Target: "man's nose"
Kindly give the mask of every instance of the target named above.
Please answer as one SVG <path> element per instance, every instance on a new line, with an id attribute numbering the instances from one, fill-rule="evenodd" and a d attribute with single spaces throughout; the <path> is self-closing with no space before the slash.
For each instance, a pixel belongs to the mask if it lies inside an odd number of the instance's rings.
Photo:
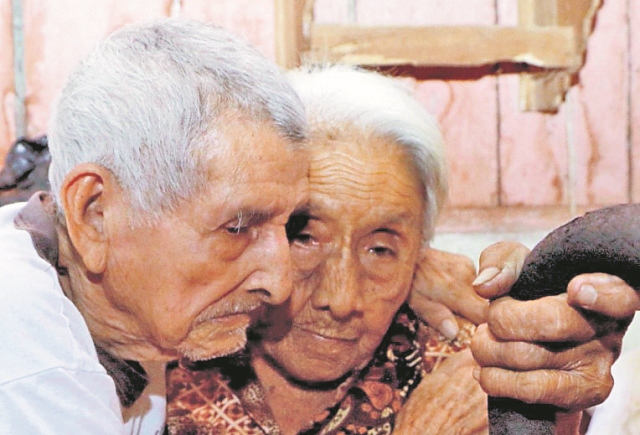
<path id="1" fill-rule="evenodd" d="M 361 312 L 364 304 L 362 293 L 360 275 L 360 268 L 358 263 L 352 252 L 348 248 L 344 248 L 330 256 L 325 264 L 322 276 L 322 281 L 312 296 L 314 306 L 318 309 L 328 309 L 335 318 L 342 319 L 346 318 L 355 313 Z"/>
<path id="2" fill-rule="evenodd" d="M 263 297 L 264 302 L 273 305 L 278 305 L 283 303 L 290 297 L 293 285 L 292 280 L 292 266 L 289 245 L 284 225 L 265 232 L 261 241 L 263 249 L 259 250 L 257 257 L 259 273 L 259 277 L 252 287 L 259 287 Z"/>

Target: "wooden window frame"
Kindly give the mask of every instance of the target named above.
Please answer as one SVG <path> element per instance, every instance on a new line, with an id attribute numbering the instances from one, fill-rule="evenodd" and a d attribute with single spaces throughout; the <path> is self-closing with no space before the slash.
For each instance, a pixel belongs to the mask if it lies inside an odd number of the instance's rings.
<path id="1" fill-rule="evenodd" d="M 592 29 L 595 16 L 602 0 L 518 0 L 518 25 L 514 27 L 496 26 L 367 26 L 318 24 L 313 21 L 313 0 L 275 0 L 275 16 L 276 60 L 283 68 L 294 68 L 302 62 L 341 62 L 366 66 L 410 65 L 424 67 L 471 67 L 512 63 L 520 66 L 520 110 L 556 112 L 584 62 L 587 41 Z"/>

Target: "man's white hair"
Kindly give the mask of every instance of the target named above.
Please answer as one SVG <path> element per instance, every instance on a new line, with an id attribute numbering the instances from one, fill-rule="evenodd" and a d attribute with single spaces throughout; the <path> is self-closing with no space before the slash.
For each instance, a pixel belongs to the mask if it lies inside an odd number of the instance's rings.
<path id="1" fill-rule="evenodd" d="M 398 80 L 373 72 L 343 65 L 324 65 L 320 66 L 306 66 L 288 72 L 288 78 L 305 105 L 312 138 L 321 137 L 339 140 L 353 134 L 386 138 L 405 149 L 411 159 L 422 186 L 425 209 L 425 220 L 423 230 L 425 244 L 432 238 L 436 221 L 446 199 L 448 187 L 446 161 L 444 155 L 444 141 L 437 122 Z"/>
<path id="2" fill-rule="evenodd" d="M 49 143 L 52 159 L 49 175 L 52 191 L 59 205 L 59 192 L 65 175 L 77 165 L 86 162 L 99 164 L 111 171 L 129 196 L 134 213 L 152 221 L 165 212 L 175 209 L 180 201 L 192 197 L 207 181 L 207 161 L 226 126 L 240 119 L 269 124 L 295 148 L 306 140 L 307 129 L 303 106 L 279 69 L 240 38 L 212 25 L 176 19 L 162 19 L 156 21 L 124 27 L 99 44 L 70 77 L 55 105 L 49 127 Z"/>

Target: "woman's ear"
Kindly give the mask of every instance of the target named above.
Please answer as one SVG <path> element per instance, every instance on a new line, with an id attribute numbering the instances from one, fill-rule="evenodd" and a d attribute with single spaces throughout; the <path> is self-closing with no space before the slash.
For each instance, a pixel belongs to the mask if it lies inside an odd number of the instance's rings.
<path id="1" fill-rule="evenodd" d="M 101 274 L 105 271 L 109 238 L 106 230 L 104 209 L 108 201 L 108 196 L 114 194 L 112 187 L 115 180 L 110 171 L 99 165 L 87 163 L 76 166 L 64 178 L 60 192 L 60 198 L 65 214 L 67 230 L 71 243 L 89 272 L 96 274 Z"/>

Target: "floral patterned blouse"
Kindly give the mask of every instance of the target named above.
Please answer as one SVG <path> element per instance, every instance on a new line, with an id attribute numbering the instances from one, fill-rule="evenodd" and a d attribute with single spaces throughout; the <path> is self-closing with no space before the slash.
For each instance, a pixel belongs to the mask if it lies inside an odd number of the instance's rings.
<path id="1" fill-rule="evenodd" d="M 462 328 L 456 339 L 448 341 L 432 328 L 418 320 L 406 305 L 400 309 L 370 364 L 363 370 L 352 375 L 336 389 L 335 405 L 314 418 L 299 435 L 379 435 L 390 434 L 393 430 L 396 414 L 422 378 L 432 372 L 450 354 L 466 348 L 475 329 L 475 325 L 461 319 Z M 232 356 L 187 366 L 174 364 L 167 370 L 167 435 L 277 435 L 282 434 L 266 402 L 264 392 L 248 361 L 248 351 Z"/>

